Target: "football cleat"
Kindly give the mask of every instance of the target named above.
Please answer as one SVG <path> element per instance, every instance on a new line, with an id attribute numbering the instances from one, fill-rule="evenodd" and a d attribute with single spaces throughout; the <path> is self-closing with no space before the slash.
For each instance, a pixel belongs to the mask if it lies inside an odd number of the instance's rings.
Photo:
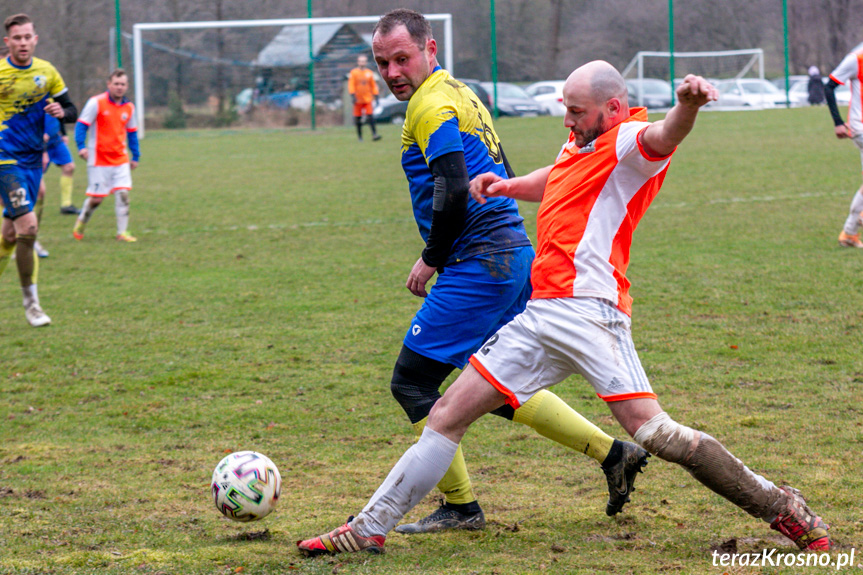
<path id="1" fill-rule="evenodd" d="M 860 239 L 859 234 L 850 235 L 842 231 L 838 238 L 838 242 L 840 246 L 844 247 L 848 247 L 863 248 L 863 243 Z"/>
<path id="2" fill-rule="evenodd" d="M 79 241 L 83 239 L 84 235 L 84 223 L 77 219 L 75 226 L 73 228 L 72 234 L 74 239 Z"/>
<path id="3" fill-rule="evenodd" d="M 385 535 L 376 535 L 369 537 L 363 537 L 359 535 L 348 525 L 353 519 L 352 515 L 345 524 L 328 533 L 310 539 L 296 542 L 300 552 L 307 557 L 311 557 L 324 554 L 350 553 L 363 551 L 376 554 L 384 553 Z"/>
<path id="4" fill-rule="evenodd" d="M 788 494 L 788 500 L 785 508 L 770 525 L 771 528 L 778 531 L 793 541 L 801 550 L 822 551 L 829 551 L 831 544 L 827 531 L 830 527 L 823 520 L 809 509 L 805 501 L 798 490 L 788 486 L 783 486 L 779 488 Z"/>
<path id="5" fill-rule="evenodd" d="M 650 455 L 646 450 L 631 442 L 623 442 L 623 451 L 621 459 L 615 464 L 607 468 L 602 465 L 602 469 L 606 476 L 609 494 L 609 498 L 606 508 L 606 515 L 612 516 L 620 512 L 625 504 L 630 501 L 630 495 L 634 489 L 634 484 L 637 473 L 643 473 L 643 468 L 647 465 Z"/>
<path id="6" fill-rule="evenodd" d="M 399 533 L 406 534 L 425 533 L 456 529 L 469 530 L 481 530 L 485 528 L 486 522 L 484 514 L 481 509 L 477 514 L 467 515 L 453 509 L 447 508 L 444 504 L 429 515 L 415 523 L 399 525 L 394 530 Z"/>
<path id="7" fill-rule="evenodd" d="M 120 234 L 117 234 L 116 239 L 119 241 L 131 243 L 131 242 L 135 242 L 138 240 L 127 231 Z"/>
<path id="8" fill-rule="evenodd" d="M 34 250 L 39 258 L 45 258 L 49 257 L 49 252 L 42 247 L 40 243 L 37 240 L 34 244 Z"/>
<path id="9" fill-rule="evenodd" d="M 39 304 L 34 301 L 25 306 L 25 317 L 32 327 L 40 327 L 49 325 L 51 321 L 50 317 L 43 311 Z"/>
<path id="10" fill-rule="evenodd" d="M 66 206 L 62 206 L 60 209 L 60 214 L 71 215 L 78 215 L 81 211 L 71 204 Z"/>

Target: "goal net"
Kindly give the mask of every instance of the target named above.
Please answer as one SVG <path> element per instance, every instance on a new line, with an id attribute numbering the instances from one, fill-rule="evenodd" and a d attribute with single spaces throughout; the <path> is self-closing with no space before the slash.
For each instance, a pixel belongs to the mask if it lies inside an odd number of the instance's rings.
<path id="1" fill-rule="evenodd" d="M 156 23 L 135 23 L 132 36 L 125 35 L 132 43 L 135 100 L 141 135 L 146 127 L 184 128 L 248 124 L 269 126 L 331 124 L 342 124 L 350 106 L 344 106 L 348 73 L 356 64 L 358 55 L 367 55 L 370 69 L 376 72 L 371 47 L 372 31 L 380 16 Z M 450 14 L 426 15 L 438 40 L 441 62 L 452 71 L 452 18 Z M 382 98 L 387 92 L 383 82 L 378 82 Z"/>
<path id="2" fill-rule="evenodd" d="M 736 50 L 693 52 L 674 52 L 673 67 L 674 78 L 672 82 L 672 61 L 670 52 L 650 51 L 639 51 L 624 69 L 622 73 L 627 82 L 642 82 L 646 79 L 659 79 L 675 84 L 688 74 L 700 75 L 714 82 L 724 79 L 757 78 L 764 80 L 764 54 L 762 49 L 742 49 Z M 638 106 L 643 105 L 643 92 L 636 91 L 639 97 Z"/>

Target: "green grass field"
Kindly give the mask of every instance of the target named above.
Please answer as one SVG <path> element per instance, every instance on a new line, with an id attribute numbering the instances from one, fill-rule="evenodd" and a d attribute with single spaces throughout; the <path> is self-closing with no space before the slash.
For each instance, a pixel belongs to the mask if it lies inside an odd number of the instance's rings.
<path id="1" fill-rule="evenodd" d="M 296 552 L 295 541 L 331 529 L 359 510 L 412 439 L 405 415 L 389 393 L 390 372 L 409 321 L 421 302 L 404 289 L 404 280 L 422 249 L 398 158 L 398 128 L 384 125 L 382 142 L 358 144 L 352 130 L 148 132 L 132 195 L 131 229 L 139 243 L 116 243 L 112 199 L 95 214 L 81 243 L 71 239 L 72 218 L 58 214 L 57 168 L 48 173 L 49 195 L 40 238 L 50 253 L 40 270 L 40 295 L 54 325 L 36 331 L 25 322 L 14 264 L 0 280 L 0 574 L 454 573 L 499 575 L 529 573 L 824 573 L 831 568 L 770 567 L 762 569 L 713 566 L 710 549 L 734 537 L 741 552 L 797 550 L 787 540 L 699 485 L 680 468 L 653 458 L 624 514 L 607 518 L 605 479 L 596 462 L 537 437 L 531 430 L 490 416 L 479 421 L 465 439 L 466 458 L 490 524 L 483 532 L 389 537 L 387 555 L 305 559 Z M 835 241 L 860 179 L 859 153 L 851 143 L 835 141 L 825 108 L 741 113 L 705 113 L 675 156 L 665 185 L 636 233 L 632 255 L 633 333 L 643 364 L 663 405 L 675 419 L 718 437 L 755 471 L 799 488 L 831 527 L 837 552 L 863 552 L 863 392 L 863 288 L 863 250 L 840 249 Z M 284 481 L 278 511 L 256 524 L 233 523 L 214 510 L 208 486 L 213 469 L 227 451 L 257 449 L 276 461 Z M 501 119 L 497 127 L 516 172 L 523 173 L 551 162 L 567 134 L 559 118 Z M 573 377 L 554 391 L 616 438 L 625 435 L 585 381 Z M 437 505 L 431 496 L 407 516 L 414 521 Z M 74 201 L 80 205 L 87 176 L 79 164 Z M 521 206 L 533 238 L 536 205 Z"/>

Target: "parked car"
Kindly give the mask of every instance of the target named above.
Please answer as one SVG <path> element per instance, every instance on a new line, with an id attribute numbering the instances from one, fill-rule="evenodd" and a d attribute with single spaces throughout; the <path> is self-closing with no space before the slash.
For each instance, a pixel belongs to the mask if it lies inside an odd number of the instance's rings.
<path id="1" fill-rule="evenodd" d="M 630 106 L 645 106 L 649 109 L 668 108 L 672 105 L 672 87 L 670 83 L 664 80 L 656 78 L 644 78 L 640 80 L 636 79 L 626 80 L 629 103 Z"/>
<path id="2" fill-rule="evenodd" d="M 803 81 L 808 81 L 808 75 L 789 75 L 788 80 L 789 80 L 789 84 L 792 88 L 796 83 Z M 784 92 L 785 88 L 785 77 L 780 77 L 769 80 L 770 82 L 776 86 L 780 91 Z"/>
<path id="3" fill-rule="evenodd" d="M 379 99 L 379 103 L 374 107 L 373 114 L 376 122 L 390 122 L 396 124 L 404 124 L 406 113 L 408 105 L 408 101 L 400 101 L 391 94 L 388 95 Z M 458 79 L 475 93 L 483 104 L 490 108 L 491 102 L 491 98 L 478 80 L 470 79 Z"/>
<path id="4" fill-rule="evenodd" d="M 529 96 L 524 89 L 514 84 L 503 82 L 497 82 L 497 92 L 498 98 L 497 107 L 501 116 L 535 116 L 548 114 L 544 106 Z M 495 85 L 491 82 L 482 82 L 481 85 L 489 95 L 491 103 L 493 99 Z M 492 109 L 490 104 L 489 109 Z"/>
<path id="5" fill-rule="evenodd" d="M 525 88 L 525 92 L 544 107 L 548 113 L 553 116 L 565 116 L 566 108 L 563 102 L 563 88 L 566 81 L 541 81 L 531 84 Z"/>
<path id="6" fill-rule="evenodd" d="M 809 106 L 808 77 L 804 76 L 802 80 L 790 83 L 791 87 L 788 94 L 792 107 Z M 850 103 L 851 97 L 850 89 L 847 84 L 838 86 L 834 91 L 838 106 L 846 106 Z M 825 86 L 829 78 L 825 77 L 823 79 Z M 784 89 L 779 90 L 784 94 Z"/>
<path id="7" fill-rule="evenodd" d="M 721 107 L 766 108 L 772 108 L 785 105 L 786 100 L 784 91 L 780 91 L 776 86 L 769 81 L 755 78 L 743 78 L 739 79 L 723 80 L 716 83 L 716 87 L 719 93 L 719 99 L 710 106 Z"/>

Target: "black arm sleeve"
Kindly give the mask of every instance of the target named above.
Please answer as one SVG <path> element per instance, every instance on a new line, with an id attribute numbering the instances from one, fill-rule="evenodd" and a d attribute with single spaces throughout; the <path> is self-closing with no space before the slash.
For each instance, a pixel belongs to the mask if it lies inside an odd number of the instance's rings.
<path id="1" fill-rule="evenodd" d="M 834 90 L 840 85 L 834 80 L 830 78 L 825 86 L 825 98 L 832 117 L 834 122 L 834 126 L 838 126 L 844 124 L 844 121 L 840 115 L 836 101 Z"/>
<path id="2" fill-rule="evenodd" d="M 62 119 L 61 123 L 76 123 L 78 116 L 78 111 L 74 104 L 69 97 L 68 92 L 64 92 L 64 93 L 56 97 L 55 101 L 61 105 L 64 111 L 64 116 Z"/>
<path id="3" fill-rule="evenodd" d="M 425 248 L 422 253 L 422 259 L 427 265 L 438 268 L 442 267 L 448 258 L 453 244 L 464 229 L 469 193 L 469 177 L 463 152 L 451 152 L 434 159 L 430 165 L 434 180 L 433 212 L 430 229 Z"/>

